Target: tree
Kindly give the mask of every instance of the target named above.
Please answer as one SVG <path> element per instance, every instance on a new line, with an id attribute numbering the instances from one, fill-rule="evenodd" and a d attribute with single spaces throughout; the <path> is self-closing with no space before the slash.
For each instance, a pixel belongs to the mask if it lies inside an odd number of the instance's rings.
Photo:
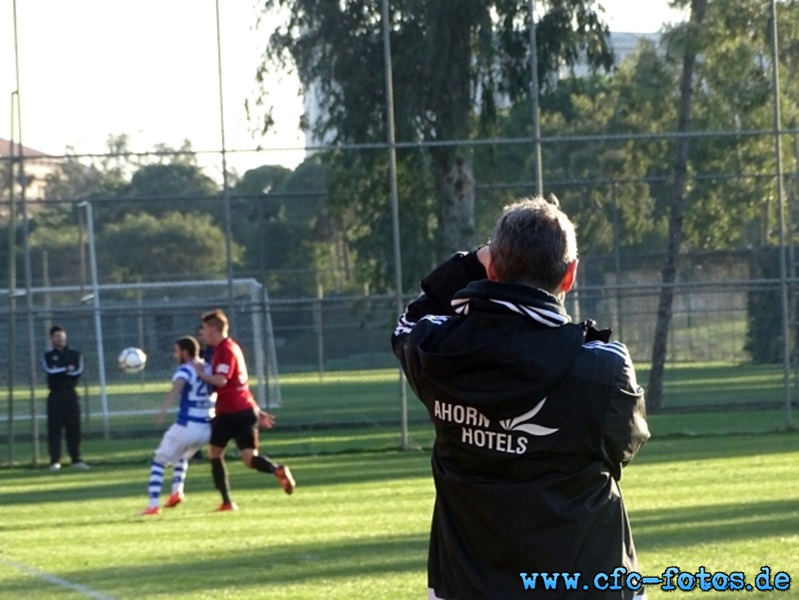
<path id="1" fill-rule="evenodd" d="M 678 140 L 674 165 L 674 174 L 669 216 L 668 240 L 665 261 L 662 272 L 662 287 L 660 292 L 653 345 L 652 360 L 647 399 L 648 409 L 655 411 L 659 409 L 661 402 L 668 333 L 671 323 L 674 291 L 673 286 L 676 280 L 677 260 L 684 235 L 683 228 L 685 213 L 685 199 L 689 152 L 689 137 L 683 136 Z M 701 45 L 707 0 L 691 0 L 691 11 L 690 20 L 685 31 L 683 65 L 680 83 L 680 96 L 677 127 L 678 133 L 688 133 L 691 128 L 692 106 L 694 84 L 694 71 Z"/>
<path id="2" fill-rule="evenodd" d="M 403 240 L 403 259 L 412 280 L 429 265 L 405 258 L 431 257 L 437 258 L 475 243 L 473 154 L 467 143 L 476 133 L 489 133 L 495 124 L 498 100 L 514 102 L 529 93 L 528 3 L 523 0 L 395 0 L 391 2 L 391 37 L 397 140 L 434 143 L 425 150 L 399 154 L 401 174 L 412 186 L 404 190 L 402 212 L 414 214 L 422 230 Z M 258 74 L 260 81 L 275 66 L 295 65 L 305 92 L 318 106 L 319 118 L 307 124 L 318 138 L 335 143 L 370 143 L 386 141 L 385 94 L 380 2 L 361 0 L 337 2 L 265 0 L 264 11 L 288 8 L 289 21 L 270 36 L 266 60 Z M 609 68 L 613 59 L 607 44 L 607 27 L 600 21 L 597 3 L 591 0 L 551 0 L 537 26 L 540 83 L 550 82 L 561 67 L 584 59 L 591 66 Z M 365 221 L 349 234 L 365 249 L 365 238 L 382 233 L 388 199 L 384 152 L 364 152 L 354 158 L 351 153 L 333 153 L 326 156 L 331 165 L 332 187 L 331 200 L 338 209 L 352 208 Z M 385 277 L 390 253 L 385 237 L 358 258 L 376 269 L 366 269 L 381 287 L 390 286 L 391 277 Z M 265 126 L 271 125 L 271 114 L 267 112 Z M 336 201 L 336 192 L 348 193 Z M 418 220 L 432 211 L 433 218 Z M 417 242 L 433 248 L 416 248 Z"/>
<path id="3" fill-rule="evenodd" d="M 31 220 L 29 243 L 33 274 L 41 273 L 41 285 L 73 285 L 79 282 L 84 283 L 85 255 L 81 246 L 85 241 L 85 235 L 77 225 L 82 216 L 82 211 L 70 203 L 54 203 L 38 211 Z"/>
<path id="4" fill-rule="evenodd" d="M 354 292 L 354 251 L 346 239 L 350 223 L 356 219 L 349 210 L 332 211 L 327 201 L 329 196 L 329 169 L 316 154 L 308 158 L 292 172 L 276 167 L 263 167 L 245 174 L 235 191 L 236 199 L 247 199 L 247 194 L 242 195 L 248 188 L 264 190 L 262 194 L 249 196 L 255 200 L 241 227 L 251 229 L 247 251 L 247 267 L 256 267 L 260 275 L 267 274 L 265 279 L 270 291 L 285 295 L 315 295 L 320 287 L 329 292 Z"/>
<path id="5" fill-rule="evenodd" d="M 777 233 L 769 224 L 778 207 L 772 200 L 775 185 L 772 136 L 725 136 L 722 143 L 718 137 L 692 138 L 689 154 L 687 136 L 676 141 L 672 188 L 668 204 L 669 230 L 652 356 L 648 398 L 650 408 L 656 411 L 660 407 L 674 284 L 679 270 L 679 255 L 687 249 L 703 249 L 768 246 L 776 242 Z M 702 2 L 691 2 L 692 21 L 666 35 L 671 47 L 684 55 L 680 97 L 678 130 L 730 131 L 767 130 L 773 128 L 773 107 L 770 12 L 766 4 L 755 0 L 737 0 Z M 799 44 L 796 27 L 799 4 L 793 0 L 779 3 L 780 60 L 795 74 L 796 62 L 791 50 Z M 789 119 L 797 115 L 795 80 L 789 76 L 782 92 L 783 115 Z M 766 311 L 768 323 L 756 323 L 757 328 L 772 322 L 774 313 Z M 737 178 L 717 177 L 718 173 L 736 173 Z"/>
<path id="6" fill-rule="evenodd" d="M 106 225 L 96 239 L 99 267 L 105 275 L 103 279 L 118 282 L 142 280 L 171 280 L 200 277 L 211 278 L 224 276 L 226 272 L 225 235 L 223 230 L 213 222 L 211 216 L 189 213 L 169 212 L 158 217 L 145 213 L 128 214 L 119 222 Z M 240 246 L 232 244 L 234 264 L 239 262 L 242 253 Z"/>
<path id="7" fill-rule="evenodd" d="M 127 149 L 127 136 L 109 136 L 108 154 L 100 159 L 87 160 L 77 156 L 67 156 L 61 170 L 48 178 L 45 201 L 32 217 L 30 240 L 33 266 L 53 283 L 72 284 L 79 278 L 80 258 L 85 251 L 85 225 L 78 225 L 84 213 L 75 209 L 76 202 L 84 200 L 92 201 L 99 261 L 103 280 L 120 282 L 135 279 L 166 279 L 184 276 L 218 276 L 226 273 L 225 235 L 220 225 L 221 217 L 214 223 L 212 213 L 222 213 L 218 208 L 219 192 L 217 184 L 200 170 L 188 140 L 177 150 L 160 143 L 149 159 L 132 155 Z M 234 242 L 232 259 L 236 265 L 240 262 L 242 249 Z"/>
<path id="8" fill-rule="evenodd" d="M 693 120 L 696 130 L 736 132 L 770 130 L 773 126 L 770 44 L 770 11 L 768 4 L 754 0 L 732 0 L 722 3 L 713 1 L 707 5 L 700 58 L 695 68 Z M 758 175 L 774 172 L 772 136 L 733 135 L 724 138 L 704 137 L 692 140 L 689 171 L 697 175 L 687 192 L 684 228 L 685 243 L 696 249 L 714 249 L 724 247 L 759 246 L 769 241 L 768 225 L 757 227 L 768 213 L 768 199 L 772 194 L 773 180 Z M 792 18 L 785 2 L 780 24 L 796 36 L 796 1 Z M 784 108 L 795 107 L 794 95 L 784 89 L 782 99 Z M 676 49 L 681 46 L 682 34 L 679 29 L 670 34 Z M 716 173 L 734 173 L 740 175 L 735 179 L 713 177 Z M 790 54 L 782 59 L 790 64 Z"/>
<path id="9" fill-rule="evenodd" d="M 68 201 L 78 201 L 112 193 L 125 183 L 115 175 L 104 172 L 95 164 L 85 162 L 73 155 L 67 154 L 59 170 L 47 175 L 45 191 L 45 200 L 49 202 Z"/>
<path id="10" fill-rule="evenodd" d="M 264 278 L 267 271 L 278 271 L 296 268 L 299 261 L 305 268 L 310 268 L 311 259 L 304 246 L 308 238 L 308 226 L 305 219 L 291 219 L 292 199 L 281 193 L 294 174 L 290 169 L 275 165 L 265 165 L 246 171 L 233 188 L 231 198 L 236 216 L 233 220 L 233 237 L 245 246 L 243 269 L 254 272 L 257 277 Z M 271 293 L 283 291 L 285 281 L 273 278 L 265 282 L 269 287 Z"/>
<path id="11" fill-rule="evenodd" d="M 129 213 L 142 211 L 158 216 L 177 210 L 196 213 L 212 213 L 222 222 L 224 216 L 218 201 L 220 196 L 218 184 L 201 170 L 196 161 L 196 157 L 191 151 L 191 144 L 187 140 L 180 149 L 172 149 L 163 144 L 156 145 L 153 163 L 140 160 L 131 173 L 129 180 L 116 186 L 105 195 L 96 216 L 100 228 L 108 223 L 117 222 Z"/>
<path id="12" fill-rule="evenodd" d="M 606 256 L 617 244 L 630 249 L 647 245 L 660 236 L 661 221 L 657 209 L 657 190 L 645 180 L 662 169 L 665 144 L 647 139 L 618 139 L 611 137 L 662 132 L 674 111 L 671 99 L 672 75 L 661 63 L 654 48 L 645 42 L 633 61 L 621 66 L 612 76 L 596 76 L 562 81 L 556 90 L 542 100 L 542 133 L 549 136 L 574 136 L 577 141 L 548 146 L 544 159 L 546 181 L 579 228 L 581 253 Z"/>
<path id="13" fill-rule="evenodd" d="M 676 126 L 681 59 L 688 38 L 682 26 L 665 31 L 659 46 L 646 42 L 612 74 L 564 79 L 541 99 L 543 136 L 577 137 L 577 141 L 546 145 L 544 156 L 544 179 L 579 225 L 581 252 L 606 254 L 615 242 L 628 249 L 665 247 L 671 205 L 675 139 L 654 136 L 624 141 L 624 135 L 672 133 Z M 753 247 L 773 240 L 776 204 L 768 200 L 773 194 L 774 180 L 762 175 L 774 173 L 772 135 L 750 135 L 751 131 L 769 131 L 773 125 L 769 21 L 769 7 L 757 0 L 728 0 L 708 4 L 693 84 L 692 130 L 708 134 L 691 138 L 684 197 L 681 252 Z M 799 1 L 779 3 L 783 115 L 786 123 L 797 115 L 796 58 Z M 513 182 L 513 174 L 525 173 L 532 157 L 528 147 L 517 145 L 498 148 L 499 180 Z M 529 118 L 530 106 L 516 105 L 502 124 L 499 137 L 512 137 Z M 613 216 L 619 216 L 619 232 L 614 230 Z"/>

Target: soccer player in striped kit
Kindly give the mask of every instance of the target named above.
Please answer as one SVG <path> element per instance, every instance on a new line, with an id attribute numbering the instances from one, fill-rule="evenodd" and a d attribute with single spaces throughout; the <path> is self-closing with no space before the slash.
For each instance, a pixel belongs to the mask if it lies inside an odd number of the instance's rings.
<path id="1" fill-rule="evenodd" d="M 173 464 L 173 473 L 171 494 L 164 505 L 171 509 L 184 500 L 184 488 L 189 460 L 199 449 L 210 441 L 211 428 L 210 424 L 215 412 L 216 394 L 208 383 L 198 377 L 197 369 L 210 371 L 210 366 L 199 358 L 200 347 L 197 338 L 186 336 L 177 340 L 173 347 L 173 355 L 179 365 L 172 377 L 172 387 L 165 397 L 155 423 L 161 424 L 169 407 L 176 398 L 180 398 L 176 421 L 165 433 L 152 461 L 148 488 L 150 505 L 140 514 L 147 516 L 160 514 L 159 498 L 161 493 L 166 467 Z"/>

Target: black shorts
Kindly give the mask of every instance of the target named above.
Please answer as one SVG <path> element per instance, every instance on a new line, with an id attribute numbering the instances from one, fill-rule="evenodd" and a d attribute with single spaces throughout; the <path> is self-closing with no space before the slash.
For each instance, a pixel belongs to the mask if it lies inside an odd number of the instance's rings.
<path id="1" fill-rule="evenodd" d="M 258 409 L 255 408 L 237 412 L 216 414 L 211 423 L 211 435 L 210 444 L 224 449 L 232 438 L 240 450 L 247 449 L 256 449 L 258 445 Z"/>

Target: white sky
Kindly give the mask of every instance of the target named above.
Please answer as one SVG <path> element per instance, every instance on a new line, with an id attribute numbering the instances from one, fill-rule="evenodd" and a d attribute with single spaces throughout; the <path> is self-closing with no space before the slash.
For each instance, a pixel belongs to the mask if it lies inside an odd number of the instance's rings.
<path id="1" fill-rule="evenodd" d="M 54 155 L 63 154 L 68 147 L 81 154 L 103 153 L 109 135 L 128 134 L 133 152 L 146 152 L 159 142 L 178 148 L 187 137 L 196 151 L 209 152 L 221 148 L 215 0 L 16 0 L 21 120 L 21 140 L 25 146 Z M 266 23 L 254 32 L 258 9 L 256 0 L 220 0 L 225 146 L 229 151 L 261 147 L 269 151 L 260 154 L 229 152 L 228 165 L 239 172 L 265 163 L 296 167 L 304 156 L 304 137 L 296 128 L 303 108 L 294 78 L 275 76 L 271 85 L 280 101 L 276 130 L 265 137 L 254 137 L 244 109 L 245 98 L 254 98 L 255 74 L 267 36 L 276 23 Z M 664 21 L 680 20 L 680 15 L 668 9 L 668 0 L 600 0 L 613 31 L 656 32 Z M 11 139 L 11 98 L 16 85 L 13 0 L 0 0 L 0 137 Z M 219 154 L 202 155 L 199 161 L 217 175 L 222 172 Z"/>

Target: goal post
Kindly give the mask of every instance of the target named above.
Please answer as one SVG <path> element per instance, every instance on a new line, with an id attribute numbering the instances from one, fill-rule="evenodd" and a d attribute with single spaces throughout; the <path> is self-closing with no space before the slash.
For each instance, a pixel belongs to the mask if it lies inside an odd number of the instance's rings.
<path id="1" fill-rule="evenodd" d="M 97 375 L 104 367 L 108 375 L 108 388 L 122 387 L 160 390 L 162 382 L 167 384 L 175 367 L 171 352 L 174 341 L 184 335 L 196 335 L 202 313 L 221 307 L 238 327 L 230 333 L 244 351 L 250 376 L 250 383 L 259 406 L 266 409 L 282 407 L 282 399 L 269 295 L 265 286 L 254 279 L 162 282 L 99 284 L 99 303 L 95 303 L 89 289 L 79 286 L 63 286 L 31 288 L 35 340 L 18 334 L 28 317 L 28 309 L 21 306 L 12 311 L 5 307 L 5 319 L 0 320 L 0 336 L 13 342 L 13 346 L 0 361 L 0 372 L 16 374 L 7 383 L 20 389 L 9 389 L 7 396 L 28 395 L 22 388 L 31 375 L 37 378 L 37 391 L 32 401 L 41 404 L 46 396 L 46 383 L 39 364 L 24 360 L 32 346 L 38 357 L 48 348 L 47 330 L 55 323 L 67 330 L 69 344 L 81 351 L 86 367 L 82 383 L 104 396 L 107 390 L 100 389 Z M 95 396 L 87 404 L 86 417 L 101 417 L 105 424 L 111 416 L 151 413 L 158 408 L 152 404 L 152 395 L 131 393 L 102 403 Z M 124 374 L 116 366 L 118 353 L 125 347 L 139 347 L 148 355 L 147 367 L 142 373 Z M 0 398 L 0 422 L 30 421 L 33 415 L 42 418 L 22 403 L 13 403 Z M 18 333 L 12 339 L 10 332 L 14 322 Z M 103 345 L 96 344 L 99 331 Z M 24 427 L 17 427 L 20 434 L 27 433 Z"/>
<path id="2" fill-rule="evenodd" d="M 256 395 L 259 406 L 265 409 L 278 408 L 282 406 L 282 397 L 279 379 L 274 331 L 272 323 L 270 302 L 268 292 L 265 285 L 256 284 L 251 286 L 251 299 L 254 305 L 259 306 L 262 310 L 253 312 L 253 330 L 257 338 L 257 342 L 254 346 L 255 360 L 259 385 L 256 388 Z"/>

